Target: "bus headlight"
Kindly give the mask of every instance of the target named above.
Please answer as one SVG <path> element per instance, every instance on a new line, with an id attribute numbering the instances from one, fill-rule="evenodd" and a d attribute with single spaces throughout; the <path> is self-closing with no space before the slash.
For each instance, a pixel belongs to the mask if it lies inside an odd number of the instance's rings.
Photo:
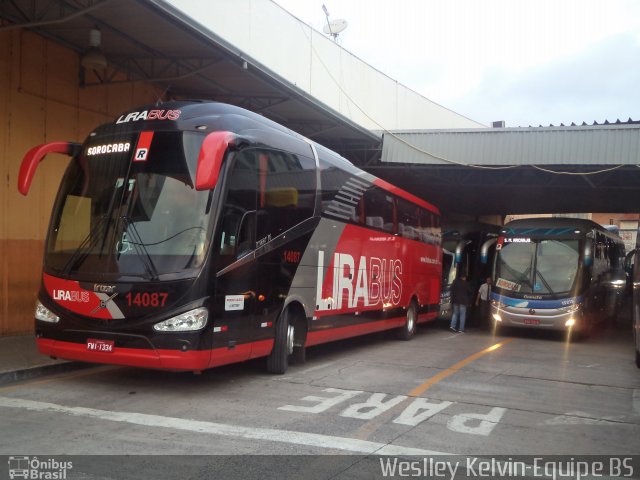
<path id="1" fill-rule="evenodd" d="M 502 319 L 500 315 L 496 313 L 495 313 L 492 315 L 496 323 L 497 322 L 502 322 Z"/>
<path id="2" fill-rule="evenodd" d="M 158 323 L 153 326 L 154 330 L 164 332 L 179 332 L 200 330 L 205 326 L 208 318 L 208 310 L 202 307 L 187 312 Z"/>
<path id="3" fill-rule="evenodd" d="M 35 317 L 36 319 L 42 321 L 50 323 L 59 323 L 60 318 L 48 309 L 39 301 L 36 302 Z"/>
<path id="4" fill-rule="evenodd" d="M 575 320 L 574 318 L 570 318 L 565 322 L 565 326 L 568 327 L 573 327 L 575 324 Z"/>

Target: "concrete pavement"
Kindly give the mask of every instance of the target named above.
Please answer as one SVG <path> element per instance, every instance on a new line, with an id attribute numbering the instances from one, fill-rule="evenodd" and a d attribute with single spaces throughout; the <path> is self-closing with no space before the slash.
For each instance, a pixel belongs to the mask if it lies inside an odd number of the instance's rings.
<path id="1" fill-rule="evenodd" d="M 40 353 L 37 348 L 34 335 L 32 334 L 25 334 L 23 335 L 0 336 L 0 385 L 11 383 L 37 377 L 42 375 L 62 372 L 82 367 L 88 365 L 79 363 L 53 359 Z"/>

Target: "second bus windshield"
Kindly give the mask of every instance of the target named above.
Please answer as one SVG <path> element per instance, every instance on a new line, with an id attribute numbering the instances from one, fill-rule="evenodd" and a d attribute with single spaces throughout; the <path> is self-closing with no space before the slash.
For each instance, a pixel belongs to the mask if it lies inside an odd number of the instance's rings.
<path id="1" fill-rule="evenodd" d="M 494 281 L 497 288 L 512 292 L 526 294 L 549 294 L 566 293 L 572 289 L 578 272 L 580 253 L 580 240 L 557 240 L 545 239 L 536 240 L 526 243 L 517 242 L 504 244 L 497 255 Z"/>

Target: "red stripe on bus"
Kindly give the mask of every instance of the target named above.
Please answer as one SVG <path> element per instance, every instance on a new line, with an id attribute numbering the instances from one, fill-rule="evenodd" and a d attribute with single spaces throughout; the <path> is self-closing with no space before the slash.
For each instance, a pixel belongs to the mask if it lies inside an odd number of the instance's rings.
<path id="1" fill-rule="evenodd" d="M 154 131 L 144 131 L 140 133 L 140 135 L 136 147 L 133 161 L 135 162 L 146 161 L 149 149 L 154 135 Z"/>
<path id="2" fill-rule="evenodd" d="M 403 316 L 378 321 L 327 329 L 312 331 L 307 334 L 307 340 L 306 345 L 311 346 L 329 342 L 381 331 L 403 326 L 407 319 Z"/>
<path id="3" fill-rule="evenodd" d="M 398 317 L 342 327 L 330 328 L 308 332 L 306 346 L 311 346 L 338 340 L 394 328 L 402 327 L 406 321 L 406 316 Z M 438 311 L 424 313 L 418 315 L 418 323 L 423 323 L 437 319 Z"/>
<path id="4" fill-rule="evenodd" d="M 412 194 L 381 179 L 377 178 L 373 183 L 377 186 L 381 188 L 410 202 L 414 203 L 435 213 L 440 214 L 440 210 L 438 208 L 422 199 Z"/>
<path id="5" fill-rule="evenodd" d="M 273 347 L 273 339 L 237 345 L 233 348 L 219 348 L 211 350 L 193 350 L 184 352 L 176 349 L 140 349 L 115 347 L 113 352 L 105 353 L 88 351 L 85 344 L 38 338 L 37 343 L 39 350 L 42 354 L 62 359 L 79 361 L 91 363 L 99 363 L 158 369 L 181 371 L 187 371 L 200 370 L 243 361 L 268 355 Z"/>

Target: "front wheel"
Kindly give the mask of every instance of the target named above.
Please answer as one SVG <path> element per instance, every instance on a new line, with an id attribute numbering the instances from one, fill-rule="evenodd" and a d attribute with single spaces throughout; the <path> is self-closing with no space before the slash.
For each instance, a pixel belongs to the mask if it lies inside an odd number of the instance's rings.
<path id="1" fill-rule="evenodd" d="M 288 360 L 294 349 L 295 328 L 290 319 L 289 309 L 285 309 L 278 319 L 275 328 L 275 336 L 273 349 L 267 358 L 267 372 L 275 374 L 284 374 L 288 367 Z"/>
<path id="2" fill-rule="evenodd" d="M 407 341 L 411 339 L 414 335 L 416 331 L 417 325 L 417 307 L 416 302 L 412 301 L 407 309 L 405 324 L 398 331 L 398 338 L 401 340 Z"/>

